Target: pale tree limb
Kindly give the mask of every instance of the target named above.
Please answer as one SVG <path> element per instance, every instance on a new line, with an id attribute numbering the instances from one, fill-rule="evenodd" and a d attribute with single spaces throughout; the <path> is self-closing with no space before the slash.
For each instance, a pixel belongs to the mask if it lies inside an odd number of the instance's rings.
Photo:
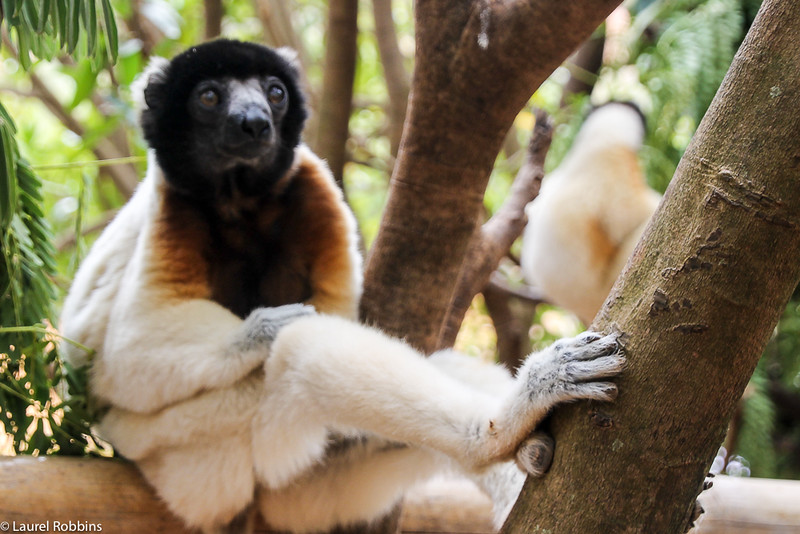
<path id="1" fill-rule="evenodd" d="M 264 31 L 267 44 L 274 47 L 290 47 L 298 53 L 298 60 L 301 66 L 301 77 L 303 86 L 309 98 L 311 108 L 316 109 L 317 96 L 308 80 L 306 72 L 310 62 L 308 52 L 293 27 L 291 12 L 297 0 L 254 0 L 255 11 Z M 316 121 L 315 117 L 311 116 L 311 122 Z M 313 131 L 313 127 L 306 129 Z"/>
<path id="2" fill-rule="evenodd" d="M 52 456 L 45 458 L 21 457 L 0 457 L 0 519 L 17 525 L 50 522 L 50 528 L 59 520 L 66 528 L 70 520 L 77 525 L 101 525 L 102 531 L 117 534 L 140 534 L 144 532 L 186 534 L 190 532 L 165 507 L 132 464 L 125 461 Z M 800 481 L 752 479 L 718 476 L 711 490 L 703 494 L 702 501 L 706 513 L 700 526 L 692 534 L 747 534 L 775 532 L 796 532 L 800 525 Z M 401 531 L 405 533 L 492 534 L 491 501 L 471 483 L 460 479 L 435 480 L 417 488 L 408 495 L 400 521 Z M 259 519 L 254 532 L 264 534 L 271 532 Z"/>
<path id="3" fill-rule="evenodd" d="M 98 221 L 90 225 L 81 228 L 80 237 L 82 237 L 102 231 L 108 226 L 117 214 L 119 210 L 112 210 L 103 214 Z M 54 246 L 58 252 L 62 252 L 75 246 L 78 242 L 79 235 L 73 229 L 54 238 Z"/>
<path id="4" fill-rule="evenodd" d="M 583 43 L 567 61 L 565 65 L 570 72 L 570 77 L 562 90 L 561 106 L 567 105 L 571 96 L 582 93 L 591 94 L 595 82 L 603 62 L 603 54 L 605 46 L 604 32 L 598 29 L 588 40 Z"/>

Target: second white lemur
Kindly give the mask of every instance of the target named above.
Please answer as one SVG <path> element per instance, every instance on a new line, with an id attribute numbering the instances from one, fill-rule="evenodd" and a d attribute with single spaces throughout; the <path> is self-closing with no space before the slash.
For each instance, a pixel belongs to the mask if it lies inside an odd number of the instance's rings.
<path id="1" fill-rule="evenodd" d="M 540 289 L 550 301 L 573 312 L 586 324 L 590 324 L 602 305 L 660 200 L 660 195 L 648 186 L 637 159 L 645 134 L 644 118 L 638 108 L 628 103 L 613 102 L 596 108 L 587 118 L 561 164 L 545 177 L 538 197 L 526 207 L 528 222 L 523 236 L 521 266 L 526 280 Z"/>
<path id="2" fill-rule="evenodd" d="M 446 350 L 427 359 L 401 342 L 354 322 L 362 281 L 354 219 L 325 165 L 299 141 L 306 113 L 296 70 L 286 53 L 247 43 L 217 41 L 192 48 L 170 61 L 156 60 L 142 77 L 142 127 L 150 148 L 147 175 L 133 197 L 97 241 L 79 270 L 63 309 L 62 334 L 96 350 L 89 382 L 90 394 L 104 410 L 97 429 L 121 454 L 134 462 L 168 507 L 189 526 L 209 532 L 243 531 L 256 509 L 276 531 L 315 532 L 376 520 L 389 511 L 410 485 L 450 469 L 469 474 L 493 496 L 500 519 L 507 513 L 524 479 L 517 466 L 540 475 L 549 443 L 531 431 L 555 404 L 576 399 L 611 400 L 617 388 L 607 380 L 624 366 L 614 337 L 587 333 L 529 357 L 515 380 L 501 369 Z M 66 356 L 75 364 L 87 363 L 84 353 L 66 346 Z"/>

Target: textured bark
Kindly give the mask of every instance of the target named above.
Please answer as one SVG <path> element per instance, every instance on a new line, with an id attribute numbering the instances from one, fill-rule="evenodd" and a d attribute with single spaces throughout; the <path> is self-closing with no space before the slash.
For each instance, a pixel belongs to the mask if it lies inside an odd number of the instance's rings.
<path id="1" fill-rule="evenodd" d="M 317 154 L 327 162 L 337 182 L 341 185 L 343 170 L 346 159 L 346 142 L 348 137 L 357 52 L 357 29 L 358 0 L 330 0 L 328 26 L 326 38 L 326 50 L 323 85 L 319 105 L 319 118 L 316 142 L 314 148 Z"/>
<path id="2" fill-rule="evenodd" d="M 416 63 L 404 132 L 381 228 L 367 263 L 362 313 L 367 322 L 379 324 L 388 333 L 404 337 L 413 345 L 427 352 L 435 348 L 471 236 L 480 220 L 483 195 L 495 159 L 513 119 L 537 87 L 593 31 L 620 1 L 616 0 L 587 1 L 533 0 L 507 2 L 419 0 L 415 5 L 416 31 Z"/>
<path id="3" fill-rule="evenodd" d="M 529 480 L 505 527 L 504 533 L 525 532 L 641 532 L 680 533 L 686 528 L 693 502 L 723 436 L 729 419 L 773 329 L 800 276 L 800 151 L 800 38 L 800 3 L 767 0 L 678 168 L 662 204 L 593 325 L 596 330 L 624 332 L 629 365 L 619 382 L 620 397 L 614 404 L 577 404 L 556 412 L 551 422 L 557 445 L 553 466 L 547 477 L 537 481 Z"/>

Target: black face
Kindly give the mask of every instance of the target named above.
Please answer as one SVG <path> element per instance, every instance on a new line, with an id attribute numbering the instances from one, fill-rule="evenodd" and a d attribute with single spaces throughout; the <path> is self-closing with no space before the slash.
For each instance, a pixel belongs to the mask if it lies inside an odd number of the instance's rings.
<path id="1" fill-rule="evenodd" d="M 298 144 L 306 115 L 303 96 L 297 84 L 298 74 L 286 59 L 271 49 L 254 44 L 222 40 L 194 47 L 173 59 L 162 74 L 152 75 L 145 90 L 146 109 L 141 118 L 146 140 L 152 147 L 169 183 L 179 191 L 212 202 L 236 190 L 238 195 L 254 196 L 270 194 L 273 186 L 287 171 L 292 162 L 294 149 Z"/>
<path id="2" fill-rule="evenodd" d="M 282 123 L 289 107 L 288 90 L 278 77 L 270 76 L 264 78 L 213 80 L 201 81 L 191 92 L 188 104 L 189 115 L 192 121 L 192 143 L 195 148 L 194 157 L 204 168 L 212 170 L 216 173 L 223 173 L 242 165 L 256 169 L 269 170 L 273 165 L 278 154 Z"/>

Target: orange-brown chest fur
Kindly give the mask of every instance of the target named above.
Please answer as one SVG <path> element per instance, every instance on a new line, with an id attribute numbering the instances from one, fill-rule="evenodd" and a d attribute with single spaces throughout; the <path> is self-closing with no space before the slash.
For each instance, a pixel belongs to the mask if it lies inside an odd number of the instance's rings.
<path id="1" fill-rule="evenodd" d="M 312 165 L 301 165 L 280 194 L 256 199 L 229 199 L 215 206 L 203 207 L 167 187 L 163 187 L 163 201 L 153 236 L 155 242 L 152 265 L 154 281 L 168 297 L 182 299 L 200 298 L 213 300 L 242 318 L 258 306 L 274 306 L 311 300 L 315 293 L 315 271 L 320 270 L 320 257 L 330 248 L 346 249 L 346 231 L 341 208 L 330 186 Z"/>

